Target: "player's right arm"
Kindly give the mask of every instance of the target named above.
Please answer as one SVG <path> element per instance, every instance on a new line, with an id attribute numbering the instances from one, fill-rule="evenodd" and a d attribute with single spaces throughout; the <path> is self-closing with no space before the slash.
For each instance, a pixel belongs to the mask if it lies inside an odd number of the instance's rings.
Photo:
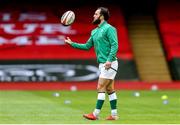
<path id="1" fill-rule="evenodd" d="M 65 43 L 70 44 L 72 47 L 85 50 L 89 50 L 93 45 L 93 41 L 91 36 L 85 44 L 81 44 L 74 42 L 73 43 L 69 37 L 68 36 L 65 40 Z"/>

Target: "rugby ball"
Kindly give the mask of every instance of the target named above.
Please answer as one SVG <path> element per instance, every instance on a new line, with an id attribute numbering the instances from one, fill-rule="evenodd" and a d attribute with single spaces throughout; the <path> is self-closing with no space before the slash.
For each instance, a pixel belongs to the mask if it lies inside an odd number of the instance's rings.
<path id="1" fill-rule="evenodd" d="M 61 21 L 62 25 L 67 26 L 71 25 L 74 21 L 75 19 L 75 13 L 73 11 L 69 10 L 70 11 L 66 11 L 61 17 Z"/>

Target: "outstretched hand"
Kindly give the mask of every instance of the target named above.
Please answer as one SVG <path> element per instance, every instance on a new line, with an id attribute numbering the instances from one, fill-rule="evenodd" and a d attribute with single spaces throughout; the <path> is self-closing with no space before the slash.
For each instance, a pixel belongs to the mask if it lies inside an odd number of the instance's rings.
<path id="1" fill-rule="evenodd" d="M 66 42 L 64 43 L 71 44 L 72 44 L 72 42 L 70 38 L 68 36 L 64 41 Z"/>

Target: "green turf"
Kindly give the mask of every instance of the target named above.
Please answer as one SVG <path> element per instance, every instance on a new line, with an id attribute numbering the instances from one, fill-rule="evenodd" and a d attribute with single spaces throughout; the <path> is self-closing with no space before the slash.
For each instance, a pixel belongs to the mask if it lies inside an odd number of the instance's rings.
<path id="1" fill-rule="evenodd" d="M 62 124 L 66 123 L 71 124 L 124 124 L 144 124 L 148 123 L 151 124 L 156 123 L 161 124 L 180 123 L 180 91 L 140 91 L 140 97 L 133 96 L 133 91 L 118 91 L 118 111 L 120 115 L 120 119 L 116 121 L 107 121 L 103 119 L 110 114 L 108 98 L 107 97 L 100 116 L 100 120 L 94 121 L 90 121 L 83 118 L 82 114 L 91 112 L 94 109 L 97 95 L 96 91 L 78 91 L 74 92 L 68 91 L 59 91 L 60 95 L 58 98 L 53 96 L 54 91 L 0 91 L 0 123 L 3 124 L 7 123 L 8 124 L 14 123 L 15 124 L 36 124 L 40 123 L 44 124 L 46 123 L 51 124 Z M 169 96 L 169 104 L 166 105 L 162 104 L 161 96 L 165 94 Z M 70 104 L 63 103 L 67 100 L 71 100 Z"/>

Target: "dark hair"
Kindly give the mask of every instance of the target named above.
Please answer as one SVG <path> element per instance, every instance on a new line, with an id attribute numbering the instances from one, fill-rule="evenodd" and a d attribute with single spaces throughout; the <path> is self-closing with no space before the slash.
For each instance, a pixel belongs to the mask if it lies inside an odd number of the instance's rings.
<path id="1" fill-rule="evenodd" d="M 100 14 L 103 15 L 105 20 L 107 21 L 109 19 L 110 15 L 108 8 L 102 7 L 97 8 L 100 9 Z"/>

